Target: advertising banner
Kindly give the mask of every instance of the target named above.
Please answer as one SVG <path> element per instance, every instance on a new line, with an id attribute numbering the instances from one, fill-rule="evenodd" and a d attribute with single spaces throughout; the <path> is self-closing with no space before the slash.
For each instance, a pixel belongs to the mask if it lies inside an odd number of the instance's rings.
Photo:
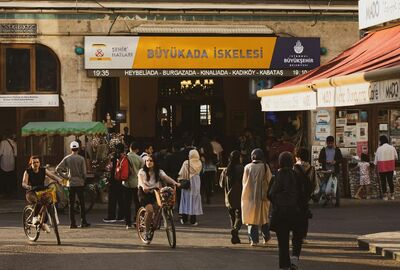
<path id="1" fill-rule="evenodd" d="M 85 69 L 95 71 L 87 73 L 93 77 L 109 76 L 113 75 L 112 70 L 122 70 L 130 77 L 129 70 L 152 70 L 156 73 L 160 70 L 227 70 L 231 69 L 238 70 L 251 70 L 241 76 L 252 76 L 253 70 L 278 70 L 287 69 L 308 70 L 320 66 L 320 38 L 291 38 L 269 37 L 182 37 L 149 36 L 143 37 L 134 36 L 126 37 L 119 37 L 87 36 L 85 40 Z M 152 76 L 152 74 L 147 74 L 142 76 Z M 138 77 L 142 74 L 134 74 Z"/>
<path id="2" fill-rule="evenodd" d="M 59 95 L 55 94 L 41 94 L 39 95 L 0 95 L 0 107 L 58 107 L 59 105 Z"/>

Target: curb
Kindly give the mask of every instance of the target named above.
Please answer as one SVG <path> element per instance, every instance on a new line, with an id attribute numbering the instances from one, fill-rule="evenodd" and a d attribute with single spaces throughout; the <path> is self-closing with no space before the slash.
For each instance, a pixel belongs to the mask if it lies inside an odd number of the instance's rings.
<path id="1" fill-rule="evenodd" d="M 366 236 L 362 236 L 357 239 L 359 249 L 369 251 L 369 252 L 383 257 L 388 259 L 392 259 L 400 262 L 400 242 L 398 245 L 399 247 L 393 247 L 393 245 L 382 243 L 373 243 L 364 237 Z"/>

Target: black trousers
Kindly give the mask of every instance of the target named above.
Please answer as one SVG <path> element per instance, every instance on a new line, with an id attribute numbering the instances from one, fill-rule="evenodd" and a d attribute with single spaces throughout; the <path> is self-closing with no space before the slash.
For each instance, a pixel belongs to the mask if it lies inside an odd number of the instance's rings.
<path id="1" fill-rule="evenodd" d="M 385 172 L 379 173 L 381 184 L 382 192 L 383 194 L 387 193 L 387 184 L 389 185 L 390 193 L 394 193 L 393 173 L 393 171 L 389 172 Z"/>
<path id="2" fill-rule="evenodd" d="M 240 230 L 242 225 L 241 210 L 242 209 L 237 209 L 229 208 L 228 210 L 230 218 L 232 234 L 236 234 L 237 235 Z"/>
<path id="3" fill-rule="evenodd" d="M 80 186 L 82 187 L 69 187 L 69 213 L 70 221 L 71 225 L 76 225 L 75 216 L 75 210 L 74 212 L 75 206 L 75 200 L 77 194 L 80 206 L 81 224 L 87 222 L 86 219 L 85 207 L 84 194 L 84 186 Z"/>
<path id="4" fill-rule="evenodd" d="M 118 182 L 114 180 L 110 185 L 109 190 L 108 210 L 108 214 L 107 218 L 112 219 L 116 219 L 120 220 L 124 219 L 125 215 L 125 208 L 123 201 L 123 189 L 122 182 Z"/>
<path id="5" fill-rule="evenodd" d="M 299 224 L 290 225 L 291 222 L 287 222 L 283 223 L 280 222 L 276 232 L 277 237 L 278 241 L 279 255 L 279 268 L 290 268 L 291 264 L 289 252 L 289 241 L 290 231 L 292 231 L 292 256 L 300 257 L 301 250 L 302 246 L 303 233 Z"/>
<path id="6" fill-rule="evenodd" d="M 125 217 L 126 225 L 131 226 L 132 224 L 132 202 L 134 203 L 133 220 L 135 223 L 136 219 L 137 211 L 139 210 L 140 206 L 139 200 L 138 197 L 138 188 L 129 188 L 122 186 L 123 192 L 123 201 L 125 205 Z"/>

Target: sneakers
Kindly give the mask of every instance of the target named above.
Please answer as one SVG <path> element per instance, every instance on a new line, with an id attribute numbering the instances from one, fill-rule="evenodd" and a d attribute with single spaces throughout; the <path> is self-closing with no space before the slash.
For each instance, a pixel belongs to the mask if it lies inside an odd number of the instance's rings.
<path id="1" fill-rule="evenodd" d="M 198 222 L 194 222 L 196 223 L 192 223 L 189 225 L 194 226 L 198 226 L 199 225 Z"/>
<path id="2" fill-rule="evenodd" d="M 263 244 L 265 245 L 271 240 L 271 236 L 267 236 L 269 237 L 263 238 Z"/>
<path id="3" fill-rule="evenodd" d="M 389 198 L 391 199 L 389 200 L 394 200 L 395 198 L 393 193 L 391 193 Z"/>
<path id="4" fill-rule="evenodd" d="M 133 228 L 133 226 L 131 225 L 126 225 L 126 230 L 134 229 Z"/>
<path id="5" fill-rule="evenodd" d="M 388 199 L 388 197 L 386 193 L 383 195 L 383 200 L 387 201 Z"/>
<path id="6" fill-rule="evenodd" d="M 77 227 L 77 225 L 75 224 L 71 224 L 70 227 L 70 229 L 76 229 Z"/>
<path id="7" fill-rule="evenodd" d="M 51 231 L 49 226 L 45 223 L 42 225 L 42 230 L 46 232 L 46 233 L 50 233 Z"/>
<path id="8" fill-rule="evenodd" d="M 116 222 L 125 222 L 125 219 L 118 218 L 117 217 Z"/>
<path id="9" fill-rule="evenodd" d="M 35 225 L 39 223 L 40 221 L 40 217 L 38 216 L 34 216 L 32 219 L 32 224 Z"/>
<path id="10" fill-rule="evenodd" d="M 82 224 L 78 227 L 81 228 L 85 228 L 90 227 L 91 224 L 87 222 L 82 222 Z"/>
<path id="11" fill-rule="evenodd" d="M 258 245 L 258 243 L 251 241 L 250 242 L 250 246 L 252 246 L 253 247 Z"/>
<path id="12" fill-rule="evenodd" d="M 114 223 L 118 221 L 116 219 L 104 218 L 103 221 L 105 223 Z"/>
<path id="13" fill-rule="evenodd" d="M 293 256 L 291 256 L 291 265 L 290 269 L 292 270 L 296 270 L 298 269 L 299 261 L 299 257 Z"/>

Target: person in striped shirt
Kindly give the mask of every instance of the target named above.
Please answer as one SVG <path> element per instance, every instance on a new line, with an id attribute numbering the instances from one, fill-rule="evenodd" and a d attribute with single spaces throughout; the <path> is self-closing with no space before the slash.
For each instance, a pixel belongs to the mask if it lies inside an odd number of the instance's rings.
<path id="1" fill-rule="evenodd" d="M 377 150 L 375 155 L 375 159 L 374 163 L 377 167 L 381 183 L 381 187 L 384 201 L 389 199 L 394 200 L 394 189 L 393 178 L 395 167 L 395 161 L 399 158 L 396 150 L 393 146 L 389 144 L 389 140 L 385 135 L 381 135 L 379 138 L 380 145 Z M 388 196 L 387 191 L 387 183 L 389 186 L 390 192 L 390 196 Z"/>

